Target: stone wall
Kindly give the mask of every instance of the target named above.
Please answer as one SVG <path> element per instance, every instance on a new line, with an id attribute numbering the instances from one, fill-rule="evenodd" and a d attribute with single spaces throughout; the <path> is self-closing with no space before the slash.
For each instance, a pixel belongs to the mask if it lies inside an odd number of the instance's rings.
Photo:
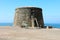
<path id="1" fill-rule="evenodd" d="M 32 15 L 34 20 L 36 17 L 37 21 L 39 27 L 43 27 L 44 25 L 44 23 L 42 13 L 42 9 L 41 8 L 29 7 L 24 7 L 22 8 L 17 8 L 15 12 L 14 25 L 14 26 L 18 26 L 23 27 L 21 26 L 31 27 L 32 25 L 32 20 L 31 22 L 32 19 L 31 17 Z M 37 26 L 35 22 L 34 21 L 34 26 Z"/>

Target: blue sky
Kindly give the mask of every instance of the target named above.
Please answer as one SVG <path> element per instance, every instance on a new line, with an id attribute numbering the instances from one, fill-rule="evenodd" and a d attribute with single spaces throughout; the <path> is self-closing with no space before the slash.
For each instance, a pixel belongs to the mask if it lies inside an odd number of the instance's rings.
<path id="1" fill-rule="evenodd" d="M 14 19 L 15 9 L 19 7 L 30 6 L 38 7 L 43 9 L 43 13 L 44 23 L 60 23 L 60 0 L 0 0 L 0 23 L 13 23 L 14 21 Z"/>

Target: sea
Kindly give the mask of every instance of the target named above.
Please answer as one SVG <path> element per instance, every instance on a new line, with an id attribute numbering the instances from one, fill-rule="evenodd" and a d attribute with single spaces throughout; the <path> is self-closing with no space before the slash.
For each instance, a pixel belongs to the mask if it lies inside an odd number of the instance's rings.
<path id="1" fill-rule="evenodd" d="M 44 26 L 51 26 L 55 28 L 60 28 L 60 24 L 54 23 L 45 23 Z M 11 26 L 12 28 L 13 24 L 14 23 L 0 23 L 0 26 L 4 26 L 2 27 L 7 26 Z"/>

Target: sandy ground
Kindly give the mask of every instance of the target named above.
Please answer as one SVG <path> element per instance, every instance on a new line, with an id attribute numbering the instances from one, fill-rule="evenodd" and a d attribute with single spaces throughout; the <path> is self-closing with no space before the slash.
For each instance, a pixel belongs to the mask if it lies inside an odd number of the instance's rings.
<path id="1" fill-rule="evenodd" d="M 52 28 L 54 29 L 28 29 L 16 27 L 5 26 L 5 27 L 0 26 L 0 40 L 60 40 L 60 29 Z"/>

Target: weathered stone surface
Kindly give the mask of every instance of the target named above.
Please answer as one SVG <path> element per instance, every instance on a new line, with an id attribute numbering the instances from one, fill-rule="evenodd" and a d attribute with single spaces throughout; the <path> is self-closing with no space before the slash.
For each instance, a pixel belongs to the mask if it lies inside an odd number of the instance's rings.
<path id="1" fill-rule="evenodd" d="M 31 22 L 32 18 L 33 18 L 34 22 L 34 27 L 43 27 L 44 25 L 42 13 L 42 9 L 41 8 L 31 7 L 25 7 L 21 8 L 17 8 L 15 14 L 14 22 L 14 26 L 20 26 L 21 27 L 22 26 L 29 27 L 27 26 L 31 27 L 32 25 L 32 20 Z M 35 19 L 36 19 L 36 20 L 35 21 Z M 32 17 L 32 16 L 33 16 L 33 17 Z"/>

